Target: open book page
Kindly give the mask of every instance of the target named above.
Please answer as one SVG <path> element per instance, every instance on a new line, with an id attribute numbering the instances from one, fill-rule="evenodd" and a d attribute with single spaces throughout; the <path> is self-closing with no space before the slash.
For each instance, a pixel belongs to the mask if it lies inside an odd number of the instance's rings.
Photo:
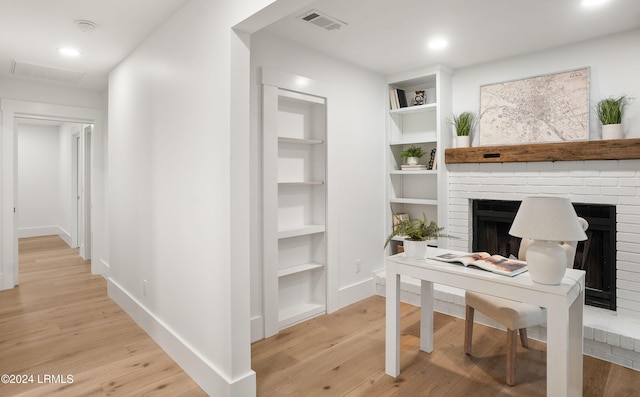
<path id="1" fill-rule="evenodd" d="M 448 262 L 457 262 L 462 264 L 465 266 L 472 266 L 506 276 L 513 276 L 528 271 L 526 262 L 514 259 L 507 258 L 500 255 L 491 255 L 485 252 L 476 252 L 478 253 L 459 254 L 447 253 L 430 258 L 433 259 Z"/>
<path id="2" fill-rule="evenodd" d="M 478 260 L 490 257 L 490 254 L 485 252 L 477 252 L 473 253 L 457 254 L 451 253 L 447 253 L 430 258 L 434 259 L 447 262 L 457 262 L 461 263 L 466 266 Z"/>

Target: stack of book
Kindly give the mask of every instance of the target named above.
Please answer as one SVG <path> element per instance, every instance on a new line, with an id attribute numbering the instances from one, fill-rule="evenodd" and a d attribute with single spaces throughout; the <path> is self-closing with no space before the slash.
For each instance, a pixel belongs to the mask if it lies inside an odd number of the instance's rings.
<path id="1" fill-rule="evenodd" d="M 391 109 L 397 109 L 407 107 L 408 105 L 406 94 L 404 90 L 400 89 L 390 89 L 390 101 Z"/>
<path id="2" fill-rule="evenodd" d="M 401 170 L 426 170 L 428 169 L 426 165 L 419 164 L 415 165 L 410 165 L 404 164 L 402 165 L 401 166 Z"/>

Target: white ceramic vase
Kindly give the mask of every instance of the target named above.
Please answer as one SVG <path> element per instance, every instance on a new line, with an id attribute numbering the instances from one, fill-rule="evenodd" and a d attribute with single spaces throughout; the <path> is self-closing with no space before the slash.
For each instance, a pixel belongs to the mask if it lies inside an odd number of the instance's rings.
<path id="1" fill-rule="evenodd" d="M 471 145 L 471 143 L 470 136 L 466 135 L 468 136 L 456 136 L 456 146 L 457 148 L 461 148 L 470 147 Z"/>
<path id="2" fill-rule="evenodd" d="M 419 158 L 417 157 L 408 157 L 407 160 L 407 164 L 410 165 L 417 165 L 419 162 Z"/>
<path id="3" fill-rule="evenodd" d="M 623 131 L 622 124 L 608 124 L 602 126 L 602 140 L 615 139 L 623 139 L 624 137 Z"/>
<path id="4" fill-rule="evenodd" d="M 420 241 L 404 240 L 403 243 L 404 251 L 407 258 L 414 259 L 425 259 L 427 255 L 427 241 Z"/>

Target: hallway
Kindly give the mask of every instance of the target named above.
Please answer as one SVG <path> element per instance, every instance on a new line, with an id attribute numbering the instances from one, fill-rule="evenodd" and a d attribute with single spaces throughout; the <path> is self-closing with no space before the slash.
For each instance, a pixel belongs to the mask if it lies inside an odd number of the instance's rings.
<path id="1" fill-rule="evenodd" d="M 160 396 L 202 396 L 206 395 L 190 377 L 116 304 L 107 296 L 106 283 L 102 277 L 90 275 L 90 262 L 80 259 L 77 249 L 71 249 L 58 235 L 20 239 L 20 286 L 0 292 L 0 374 L 10 374 L 9 378 L 3 377 L 0 389 L 1 396 L 136 396 L 143 395 Z"/>

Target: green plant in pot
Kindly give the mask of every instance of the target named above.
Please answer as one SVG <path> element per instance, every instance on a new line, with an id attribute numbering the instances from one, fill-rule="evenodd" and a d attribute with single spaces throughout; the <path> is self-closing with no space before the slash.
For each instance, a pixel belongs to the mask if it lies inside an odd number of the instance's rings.
<path id="1" fill-rule="evenodd" d="M 416 218 L 400 220 L 394 227 L 392 232 L 388 237 L 384 245 L 385 249 L 389 243 L 394 237 L 399 236 L 404 237 L 404 247 L 406 256 L 415 259 L 424 259 L 426 256 L 427 244 L 427 240 L 440 237 L 452 237 L 448 235 L 441 233 L 444 228 L 438 226 L 435 221 L 428 221 L 426 216 L 423 212 L 423 219 Z"/>
<path id="2" fill-rule="evenodd" d="M 474 112 L 466 111 L 453 116 L 452 120 L 456 133 L 456 147 L 470 147 L 470 133 L 474 127 L 476 120 L 476 116 Z"/>
<path id="3" fill-rule="evenodd" d="M 621 95 L 623 96 L 606 98 L 599 101 L 596 107 L 597 116 L 603 125 L 602 128 L 602 139 L 623 139 L 622 118 L 624 109 L 629 102 L 629 97 L 625 95 Z"/>
<path id="4" fill-rule="evenodd" d="M 403 160 L 406 164 L 413 165 L 418 164 L 419 160 L 424 154 L 423 150 L 420 146 L 411 145 L 410 147 L 402 151 L 401 154 Z"/>

